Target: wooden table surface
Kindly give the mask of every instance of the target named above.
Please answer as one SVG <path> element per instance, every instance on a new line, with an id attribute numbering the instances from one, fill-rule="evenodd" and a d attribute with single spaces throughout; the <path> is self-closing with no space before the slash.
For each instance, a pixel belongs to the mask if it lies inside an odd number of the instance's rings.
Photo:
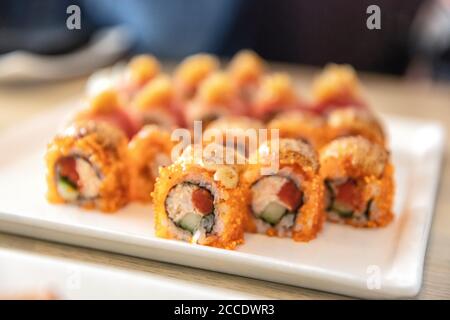
<path id="1" fill-rule="evenodd" d="M 158 274 L 174 279 L 178 279 L 235 290 L 251 294 L 256 294 L 269 298 L 294 299 L 326 299 L 347 298 L 338 295 L 312 290 L 186 267 L 89 249 L 59 244 L 2 233 L 0 233 L 0 249 L 4 248 L 79 261 L 111 266 L 119 269 L 140 271 Z M 450 134 L 450 84 L 436 84 L 407 81 L 393 77 L 374 75 L 362 75 L 367 95 L 376 111 L 397 115 L 439 121 L 446 127 L 447 142 Z M 449 163 L 450 145 L 446 143 L 444 161 L 432 228 L 425 263 L 425 270 L 422 289 L 417 298 L 424 299 L 450 299 L 450 170 Z M 86 78 L 43 84 L 34 86 L 8 87 L 0 86 L 0 130 L 44 111 L 56 107 L 65 101 L 77 98 L 83 90 Z M 278 65 L 278 69 L 285 69 L 293 75 L 301 91 L 307 92 L 313 69 L 282 65 Z"/>

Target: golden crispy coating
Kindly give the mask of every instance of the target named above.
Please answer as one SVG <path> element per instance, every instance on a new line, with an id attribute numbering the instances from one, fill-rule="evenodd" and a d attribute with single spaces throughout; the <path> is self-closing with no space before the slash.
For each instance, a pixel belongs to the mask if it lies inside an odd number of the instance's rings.
<path id="1" fill-rule="evenodd" d="M 185 240 L 192 242 L 197 241 L 197 243 L 204 245 L 228 249 L 233 249 L 239 244 L 243 243 L 243 226 L 245 207 L 245 194 L 242 190 L 242 185 L 240 181 L 232 187 L 228 186 L 229 178 L 223 179 L 223 168 L 231 169 L 231 167 L 224 165 L 216 165 L 202 166 L 198 161 L 194 161 L 188 156 L 189 152 L 185 153 L 175 163 L 167 167 L 160 169 L 160 174 L 156 182 L 154 191 L 152 194 L 154 206 L 155 217 L 156 235 L 163 238 Z M 217 231 L 197 239 L 190 235 L 186 238 L 178 233 L 179 231 L 173 222 L 169 219 L 165 204 L 168 194 L 173 187 L 184 182 L 189 182 L 200 183 L 209 187 L 214 196 L 214 203 L 216 224 L 219 223 L 222 227 Z"/>
<path id="2" fill-rule="evenodd" d="M 275 74 L 268 75 L 262 78 L 261 82 L 254 96 L 251 107 L 251 114 L 255 117 L 262 119 L 266 121 L 271 119 L 275 115 L 283 111 L 296 108 L 300 102 L 290 77 L 286 74 L 282 73 L 273 73 Z"/>
<path id="3" fill-rule="evenodd" d="M 200 85 L 193 101 L 186 105 L 185 114 L 185 119 L 190 127 L 195 120 L 201 120 L 205 126 L 211 121 L 224 116 L 230 115 L 235 107 L 236 97 L 236 93 L 228 76 L 225 73 L 220 72 L 209 75 Z"/>
<path id="4" fill-rule="evenodd" d="M 392 209 L 395 191 L 394 176 L 394 167 L 388 162 L 381 177 L 369 176 L 362 177 L 356 180 L 357 187 L 358 191 L 361 195 L 360 200 L 363 203 L 371 203 L 371 208 L 376 208 L 376 211 L 371 213 L 370 219 L 366 220 L 361 220 L 353 219 L 353 217 L 342 217 L 336 220 L 328 215 L 328 220 L 334 222 L 342 223 L 356 227 L 370 228 L 381 227 L 385 226 L 393 220 L 394 216 Z M 329 177 L 324 176 L 324 180 Z"/>
<path id="5" fill-rule="evenodd" d="M 388 153 L 379 145 L 371 143 L 370 141 L 360 136 L 355 136 L 351 137 L 345 137 L 336 139 L 322 148 L 320 152 L 320 161 L 322 173 L 328 177 L 332 178 L 349 177 L 360 177 L 373 175 L 378 178 L 382 174 L 388 161 Z"/>
<path id="6" fill-rule="evenodd" d="M 257 93 L 255 103 L 263 105 L 288 105 L 293 104 L 297 102 L 297 96 L 291 79 L 288 74 L 282 73 L 274 73 L 263 78 L 261 85 Z"/>
<path id="7" fill-rule="evenodd" d="M 320 75 L 313 81 L 312 93 L 316 102 L 323 103 L 334 102 L 339 103 L 343 101 L 359 101 L 361 97 L 359 81 L 355 71 L 350 65 L 345 65 L 329 64 L 324 69 Z"/>
<path id="8" fill-rule="evenodd" d="M 59 194 L 57 190 L 56 171 L 56 164 L 62 158 L 72 156 L 84 156 L 101 173 L 102 177 L 98 198 L 84 201 L 78 205 L 88 209 L 97 208 L 105 212 L 112 212 L 117 210 L 126 204 L 128 200 L 129 177 L 127 167 L 127 139 L 121 131 L 103 122 L 83 121 L 73 124 L 58 135 L 48 144 L 46 156 L 47 174 L 47 184 L 48 188 L 47 197 L 48 201 L 52 203 L 64 203 L 65 201 Z"/>
<path id="9" fill-rule="evenodd" d="M 162 128 L 155 125 L 145 125 L 138 133 L 128 144 L 130 176 L 130 199 L 135 201 L 148 202 L 152 199 L 150 195 L 153 190 L 155 181 L 158 175 L 159 167 L 171 164 L 171 151 L 174 144 L 171 138 L 170 133 Z"/>
<path id="10" fill-rule="evenodd" d="M 217 72 L 212 74 L 205 79 L 201 84 L 195 97 L 196 100 L 201 103 L 211 105 L 229 105 L 235 97 L 235 91 L 229 78 L 226 74 L 221 72 Z"/>
<path id="11" fill-rule="evenodd" d="M 373 175 L 363 177 L 360 181 L 362 197 L 362 201 L 367 202 L 372 201 L 372 208 L 377 208 L 376 213 L 372 213 L 370 221 L 360 222 L 353 219 L 344 219 L 344 223 L 356 227 L 368 227 L 366 228 L 383 227 L 390 223 L 394 217 L 392 209 L 395 191 L 394 178 L 394 168 L 389 162 L 386 166 L 380 178 Z M 376 196 L 374 197 L 374 189 L 378 191 Z"/>
<path id="12" fill-rule="evenodd" d="M 342 217 L 341 219 L 344 223 L 358 227 L 379 227 L 387 225 L 393 218 L 392 207 L 395 188 L 393 177 L 394 169 L 388 158 L 388 154 L 380 145 L 372 143 L 368 140 L 362 137 L 347 137 L 337 139 L 325 146 L 320 153 L 320 162 L 321 166 L 320 173 L 324 180 L 337 180 L 345 178 L 355 179 L 361 203 L 371 203 L 371 212 L 370 219 L 364 220 L 357 220 L 352 217 Z"/>
<path id="13" fill-rule="evenodd" d="M 324 212 L 324 185 L 318 173 L 318 163 L 317 154 L 311 146 L 299 140 L 289 139 L 280 139 L 278 143 L 279 147 L 279 167 L 276 173 L 286 169 L 293 175 L 302 177 L 301 187 L 305 201 L 300 208 L 295 221 L 292 232 L 292 238 L 296 241 L 309 241 L 315 238 L 317 234 L 321 229 L 325 217 Z M 257 154 L 252 155 L 249 160 L 249 164 L 243 175 L 243 180 L 246 186 L 248 203 L 251 202 L 250 190 L 252 185 L 262 177 L 261 170 L 265 166 L 267 169 L 270 155 L 276 150 L 274 141 L 268 141 L 259 148 Z M 246 231 L 251 232 L 257 232 L 255 220 L 249 206 L 247 208 Z M 277 230 L 271 226 L 266 233 L 270 236 L 278 236 Z"/>
<path id="14" fill-rule="evenodd" d="M 173 96 L 173 88 L 171 80 L 167 75 L 159 75 L 153 80 L 144 86 L 141 91 L 139 91 L 133 100 L 132 105 L 143 111 L 150 109 L 157 108 L 167 108 L 170 106 Z"/>
<path id="15" fill-rule="evenodd" d="M 130 82 L 134 84 L 139 86 L 143 85 L 147 82 L 155 77 L 160 71 L 161 67 L 159 62 L 154 56 L 150 55 L 138 55 L 131 59 L 132 60 L 128 63 L 127 70 L 127 76 Z"/>
<path id="16" fill-rule="evenodd" d="M 322 147 L 326 140 L 326 123 L 324 118 L 314 113 L 301 110 L 289 110 L 281 113 L 274 117 L 268 124 L 268 129 L 279 129 L 279 137 L 284 138 L 301 139 L 306 141 L 316 148 Z"/>
<path id="17" fill-rule="evenodd" d="M 240 173 L 246 168 L 247 163 L 247 159 L 238 153 L 234 149 L 218 144 L 211 143 L 211 145 L 198 149 L 199 145 L 190 145 L 185 148 L 180 156 L 176 160 L 176 162 L 185 166 L 189 164 L 201 167 L 209 171 L 213 171 L 214 172 L 224 167 L 228 167 Z M 233 163 L 227 164 L 228 155 L 233 158 Z"/>
<path id="18" fill-rule="evenodd" d="M 373 219 L 368 221 L 366 227 L 372 228 L 373 227 L 382 227 L 387 225 L 393 220 L 394 216 L 392 210 L 394 198 L 395 191 L 394 174 L 394 168 L 390 162 L 386 165 L 381 179 L 376 181 L 374 177 L 366 177 L 365 179 L 367 187 L 365 190 L 366 194 L 370 192 L 370 188 L 373 188 L 375 184 L 379 186 L 380 193 L 377 197 L 373 199 L 374 205 L 378 208 L 379 212 Z M 369 197 L 365 196 L 366 200 Z M 351 220 L 349 224 L 352 224 Z"/>
<path id="19" fill-rule="evenodd" d="M 253 83 L 258 82 L 264 73 L 265 67 L 263 60 L 253 51 L 248 50 L 241 50 L 234 56 L 229 65 L 229 72 L 232 79 L 239 85 L 243 85 L 247 83 Z"/>
<path id="20" fill-rule="evenodd" d="M 254 154 L 250 155 L 249 163 L 267 164 L 273 162 L 273 156 L 278 153 L 279 164 L 291 164 L 295 163 L 304 168 L 309 168 L 308 170 L 315 173 L 319 167 L 318 157 L 316 152 L 312 146 L 298 139 L 291 139 L 283 138 L 281 139 L 275 139 L 269 140 L 263 143 Z"/>
<path id="21" fill-rule="evenodd" d="M 176 69 L 174 75 L 174 79 L 177 89 L 177 93 L 181 94 L 185 98 L 192 98 L 199 84 L 209 75 L 219 69 L 219 61 L 213 56 L 206 54 L 196 54 L 198 55 L 189 56 L 180 63 Z"/>
<path id="22" fill-rule="evenodd" d="M 91 98 L 89 102 L 89 107 L 82 111 L 80 114 L 84 113 L 82 112 L 93 114 L 101 114 L 110 112 L 119 109 L 121 104 L 118 93 L 114 89 L 109 89 L 100 92 L 96 95 Z"/>
<path id="23" fill-rule="evenodd" d="M 168 130 L 174 129 L 177 125 L 177 119 L 172 107 L 174 92 L 171 80 L 167 75 L 159 75 L 153 80 L 146 84 L 135 96 L 131 103 L 140 119 L 143 124 L 156 124 Z"/>
<path id="24" fill-rule="evenodd" d="M 337 138 L 345 136 L 360 135 L 371 141 L 371 142 L 379 144 L 383 146 L 385 145 L 385 139 L 383 130 L 380 123 L 370 111 L 364 109 L 348 107 L 349 108 L 339 108 L 330 112 L 327 117 L 327 141 L 331 141 Z"/>

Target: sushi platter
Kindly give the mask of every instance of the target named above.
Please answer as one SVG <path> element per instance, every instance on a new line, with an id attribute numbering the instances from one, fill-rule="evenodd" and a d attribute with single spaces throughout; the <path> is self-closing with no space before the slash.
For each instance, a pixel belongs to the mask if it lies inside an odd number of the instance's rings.
<path id="1" fill-rule="evenodd" d="M 0 136 L 0 231 L 248 277 L 365 298 L 415 296 L 421 288 L 423 265 L 439 179 L 444 143 L 444 128 L 436 123 L 373 113 L 359 93 L 352 68 L 334 65 L 325 70 L 317 82 L 312 101 L 297 95 L 287 75 L 260 71 L 265 66 L 252 53 L 244 52 L 231 62 L 227 72 L 207 71 L 218 67 L 214 58 L 207 55 L 188 58 L 171 76 L 160 74 L 158 62 L 152 57 L 141 56 L 134 59 L 117 75 L 108 74 L 101 82 L 93 76 L 83 100 L 63 106 L 3 132 Z M 195 159 L 197 145 L 207 150 L 210 137 L 225 137 L 224 129 L 237 128 L 256 131 L 259 144 L 255 151 L 236 143 L 233 164 L 219 162 L 217 157 Z M 174 158 L 173 132 L 192 133 L 198 120 L 203 122 L 203 141 L 179 149 L 180 153 Z M 264 175 L 262 160 L 273 154 L 277 151 L 277 170 Z M 223 147 L 227 151 L 228 145 L 216 142 L 212 145 Z M 261 138 L 263 130 L 268 130 L 270 137 Z M 214 129 L 217 134 L 205 136 Z"/>

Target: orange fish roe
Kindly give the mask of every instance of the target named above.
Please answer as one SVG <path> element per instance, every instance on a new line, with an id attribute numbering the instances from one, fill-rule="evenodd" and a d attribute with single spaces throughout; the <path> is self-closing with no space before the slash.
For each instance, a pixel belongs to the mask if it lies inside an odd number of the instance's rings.
<path id="1" fill-rule="evenodd" d="M 324 219 L 324 188 L 323 183 L 318 173 L 318 162 L 317 155 L 311 146 L 299 140 L 289 139 L 280 139 L 279 148 L 279 169 L 272 174 L 280 177 L 284 177 L 296 183 L 296 184 L 303 196 L 302 202 L 295 215 L 295 219 L 292 226 L 289 226 L 289 230 L 284 230 L 279 227 L 262 223 L 260 218 L 256 217 L 250 206 L 248 206 L 246 224 L 246 231 L 253 232 L 265 233 L 270 236 L 290 236 L 296 241 L 309 241 L 315 238 L 321 229 Z M 272 140 L 260 146 L 258 151 L 250 157 L 248 166 L 243 175 L 243 179 L 246 186 L 248 204 L 253 202 L 251 188 L 261 179 L 271 175 L 262 175 L 261 168 L 269 166 L 269 159 L 270 155 L 274 150 Z"/>
<path id="2" fill-rule="evenodd" d="M 255 97 L 252 108 L 252 113 L 254 117 L 268 119 L 276 113 L 286 110 L 295 108 L 299 103 L 299 98 L 296 93 L 294 86 L 291 79 L 288 74 L 282 73 L 276 73 L 265 76 L 262 80 Z"/>
<path id="3" fill-rule="evenodd" d="M 151 200 L 150 194 L 153 190 L 155 181 L 158 175 L 160 167 L 169 165 L 171 162 L 171 151 L 174 144 L 171 140 L 170 133 L 155 125 L 145 125 L 139 132 L 128 144 L 130 177 L 130 199 L 138 201 L 147 202 Z"/>
<path id="4" fill-rule="evenodd" d="M 301 139 L 311 144 L 315 148 L 319 148 L 325 143 L 327 135 L 326 122 L 324 118 L 319 115 L 313 113 L 305 110 L 292 110 L 288 111 L 282 112 L 276 116 L 267 125 L 268 129 L 279 129 L 279 137 L 284 138 Z"/>
<path id="5" fill-rule="evenodd" d="M 239 108 L 236 92 L 228 75 L 222 72 L 218 72 L 210 75 L 201 83 L 194 98 L 190 103 L 186 105 L 185 115 L 186 121 L 189 126 L 192 126 L 193 121 L 200 120 L 204 121 L 203 125 L 207 125 L 209 121 L 217 119 L 223 116 L 229 115 Z"/>
<path id="6" fill-rule="evenodd" d="M 200 83 L 208 76 L 219 69 L 219 61 L 213 56 L 206 54 L 197 54 L 184 59 L 178 66 L 174 73 L 174 79 L 175 87 L 180 100 L 190 99 L 193 98 Z"/>
<path id="7" fill-rule="evenodd" d="M 350 65 L 345 65 L 329 64 L 324 69 L 320 75 L 313 81 L 312 94 L 316 104 L 327 105 L 333 105 L 337 106 L 351 104 L 355 104 L 359 105 L 362 101 L 360 84 L 355 71 Z"/>
<path id="8" fill-rule="evenodd" d="M 143 124 L 155 124 L 163 127 L 168 130 L 176 128 L 178 120 L 176 114 L 174 113 L 172 104 L 174 96 L 173 84 L 170 78 L 166 75 L 160 75 L 148 83 L 138 92 L 130 103 L 133 109 L 140 118 Z"/>
<path id="9" fill-rule="evenodd" d="M 255 52 L 248 50 L 242 50 L 237 53 L 230 62 L 228 70 L 232 79 L 239 85 L 244 85 L 248 84 L 257 83 L 264 74 L 265 66 L 263 60 Z"/>
<path id="10" fill-rule="evenodd" d="M 135 107 L 142 111 L 148 110 L 154 107 L 166 107 L 170 106 L 172 100 L 173 94 L 173 87 L 170 78 L 166 75 L 159 75 L 152 81 L 145 85 L 142 89 L 134 98 L 131 104 Z"/>
<path id="11" fill-rule="evenodd" d="M 232 101 L 234 97 L 235 92 L 229 77 L 224 73 L 218 72 L 212 74 L 204 80 L 199 88 L 198 92 L 195 98 L 200 102 L 204 104 L 211 105 L 229 105 Z"/>
<path id="12" fill-rule="evenodd" d="M 358 198 L 360 202 L 367 205 L 367 212 L 358 216 L 351 215 L 338 217 L 328 214 L 328 219 L 334 222 L 339 222 L 359 227 L 379 227 L 387 225 L 393 218 L 392 206 L 395 188 L 393 178 L 394 169 L 392 165 L 389 161 L 388 154 L 381 145 L 371 143 L 369 140 L 359 136 L 357 137 L 345 137 L 337 139 L 324 147 L 320 152 L 320 162 L 321 166 L 320 173 L 324 181 L 345 181 L 345 179 L 353 179 L 356 189 L 351 192 L 359 192 Z M 349 203 L 352 208 L 357 211 L 360 210 Z"/>
<path id="13" fill-rule="evenodd" d="M 359 135 L 364 137 L 372 142 L 385 146 L 386 142 L 382 126 L 376 118 L 369 110 L 351 107 L 346 107 L 344 108 L 339 108 L 332 111 L 326 116 L 326 140 L 329 142 L 337 138 L 347 136 L 354 136 Z"/>
<path id="14" fill-rule="evenodd" d="M 237 184 L 230 187 L 215 174 L 224 167 L 234 170 L 239 174 L 239 170 L 229 166 L 211 163 L 207 166 L 201 165 L 201 163 L 193 161 L 190 157 L 182 156 L 173 164 L 160 170 L 160 174 L 156 181 L 155 188 L 152 194 L 154 206 L 156 235 L 163 238 L 183 240 L 192 243 L 228 249 L 233 249 L 244 241 L 244 216 L 246 208 L 245 195 L 243 191 L 241 181 L 237 180 Z M 213 196 L 214 214 L 214 225 L 211 232 L 205 232 L 201 233 L 193 232 L 191 233 L 180 228 L 169 216 L 167 208 L 168 195 L 173 188 L 184 183 L 201 186 L 208 189 Z M 184 155 L 190 151 L 186 150 Z"/>
<path id="15" fill-rule="evenodd" d="M 133 84 L 138 86 L 142 86 L 157 75 L 159 74 L 161 67 L 159 62 L 154 56 L 150 55 L 139 55 L 131 59 L 127 67 L 128 71 L 127 75 L 129 79 L 128 80 Z"/>
<path id="16" fill-rule="evenodd" d="M 47 177 L 47 198 L 50 203 L 69 203 L 58 191 L 58 180 L 56 167 L 59 160 L 66 157 L 79 156 L 88 160 L 90 164 L 96 168 L 101 176 L 101 182 L 98 197 L 91 199 L 84 199 L 81 201 L 74 200 L 72 203 L 88 209 L 96 208 L 105 212 L 112 212 L 117 210 L 126 204 L 128 200 L 129 177 L 127 167 L 127 140 L 123 133 L 115 128 L 105 123 L 96 123 L 92 121 L 85 121 L 81 122 L 77 122 L 64 130 L 61 134 L 57 135 L 48 145 L 46 155 Z"/>

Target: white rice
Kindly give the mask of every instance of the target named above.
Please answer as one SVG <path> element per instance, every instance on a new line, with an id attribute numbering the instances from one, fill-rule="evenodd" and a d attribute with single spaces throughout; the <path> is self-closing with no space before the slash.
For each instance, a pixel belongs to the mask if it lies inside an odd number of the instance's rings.
<path id="1" fill-rule="evenodd" d="M 79 178 L 81 182 L 81 188 L 80 193 L 83 198 L 89 199 L 97 197 L 99 194 L 101 184 L 101 180 L 96 171 L 90 163 L 86 160 L 78 157 L 76 160 L 76 170 L 78 174 Z"/>

